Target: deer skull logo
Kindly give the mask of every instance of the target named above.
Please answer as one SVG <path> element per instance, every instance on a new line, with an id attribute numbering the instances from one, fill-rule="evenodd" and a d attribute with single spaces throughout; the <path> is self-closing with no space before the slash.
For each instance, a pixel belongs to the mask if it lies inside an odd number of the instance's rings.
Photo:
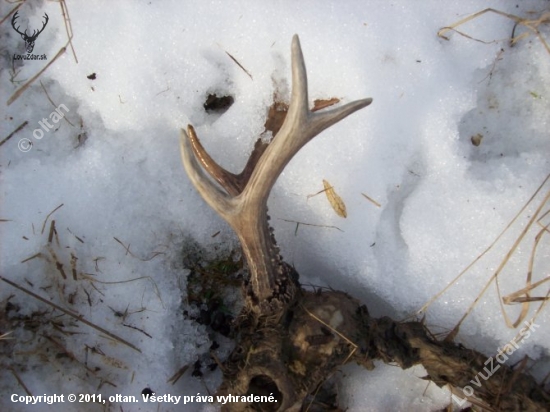
<path id="1" fill-rule="evenodd" d="M 41 29 L 37 31 L 38 30 L 33 30 L 33 34 L 29 36 L 27 33 L 27 29 L 23 32 L 19 31 L 19 26 L 16 27 L 16 20 L 19 16 L 17 11 L 12 18 L 12 26 L 17 33 L 19 33 L 25 42 L 25 45 L 27 53 L 32 53 L 36 39 L 46 26 L 49 20 L 49 18 L 47 14 L 44 15 L 45 20 Z"/>

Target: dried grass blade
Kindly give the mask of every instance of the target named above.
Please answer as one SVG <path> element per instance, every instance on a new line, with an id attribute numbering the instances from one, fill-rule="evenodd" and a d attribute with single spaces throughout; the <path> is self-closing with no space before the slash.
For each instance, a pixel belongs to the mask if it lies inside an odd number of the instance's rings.
<path id="1" fill-rule="evenodd" d="M 8 368 L 12 373 L 19 384 L 29 396 L 33 396 L 29 389 L 27 387 L 17 373 L 13 367 L 9 366 L 8 367 Z"/>
<path id="2" fill-rule="evenodd" d="M 15 92 L 12 95 L 8 100 L 7 103 L 8 106 L 12 104 L 16 100 L 17 100 L 24 91 L 38 78 L 48 69 L 50 65 L 54 63 L 66 50 L 66 46 L 61 48 L 54 58 L 43 68 L 34 76 L 29 80 Z"/>
<path id="3" fill-rule="evenodd" d="M 379 207 L 381 207 L 381 204 L 367 195 L 363 193 L 360 194 L 365 197 L 365 198 L 376 206 Z"/>
<path id="4" fill-rule="evenodd" d="M 484 256 L 489 252 L 492 248 L 502 237 L 525 210 L 528 206 L 535 198 L 550 179 L 550 175 L 549 173 L 533 194 L 504 229 L 487 248 L 452 280 L 448 283 L 446 287 L 434 296 L 416 312 L 419 313 L 423 313 L 428 309 L 431 304 L 449 290 L 455 282 L 459 279 L 470 269 Z M 481 297 L 495 278 L 496 274 L 493 274 L 476 299 L 468 309 L 451 332 L 446 336 L 445 341 L 449 341 L 453 340 L 459 330 L 460 325 L 471 312 Z"/>
<path id="5" fill-rule="evenodd" d="M 540 301 L 544 301 L 548 300 L 548 294 L 544 297 L 536 297 L 532 298 L 528 296 L 529 291 L 530 291 L 547 281 L 550 280 L 550 276 L 547 277 L 535 283 L 506 296 L 502 298 L 504 304 L 508 304 L 524 302 Z M 522 295 L 527 295 L 527 298 L 521 298 Z"/>
<path id="6" fill-rule="evenodd" d="M 85 324 L 115 340 L 141 353 L 141 350 L 129 342 L 121 338 L 101 327 L 85 319 L 83 315 L 77 314 L 65 309 L 58 305 L 50 301 L 7 279 L 1 276 L 0 275 L 0 280 L 1 280 L 19 290 L 50 306 L 79 321 Z"/>
<path id="7" fill-rule="evenodd" d="M 253 81 L 253 78 L 251 74 L 237 61 L 237 59 L 232 56 L 229 52 L 225 51 L 225 53 L 241 68 Z"/>
<path id="8" fill-rule="evenodd" d="M 174 385 L 188 369 L 191 366 L 189 365 L 185 365 L 179 369 L 174 375 L 167 380 L 167 383 L 172 383 L 172 385 Z"/>
<path id="9" fill-rule="evenodd" d="M 529 230 L 534 223 L 539 220 L 539 218 L 541 211 L 550 198 L 550 190 L 540 204 L 524 229 L 516 240 L 498 268 L 494 275 L 496 282 L 496 287 L 502 314 L 508 327 L 515 328 L 524 320 L 528 313 L 529 307 L 529 302 L 523 302 L 521 312 L 516 321 L 512 323 L 505 310 L 498 280 L 498 276 Z M 531 283 L 532 269 L 532 264 L 534 257 L 534 253 L 540 237 L 537 235 L 530 259 L 529 268 L 526 282 L 528 288 Z"/>
<path id="10" fill-rule="evenodd" d="M 1 141 L 0 142 L 0 147 L 18 132 L 25 127 L 28 123 L 28 121 L 25 121 L 20 125 L 12 132 L 5 138 Z"/>
<path id="11" fill-rule="evenodd" d="M 443 35 L 445 33 L 449 31 L 455 31 L 462 35 L 465 34 L 458 32 L 455 28 L 472 20 L 486 13 L 491 12 L 502 16 L 507 17 L 519 23 L 525 20 L 515 15 L 508 14 L 492 8 L 487 8 L 458 21 L 451 25 L 440 29 L 437 34 L 439 38 L 440 37 L 446 40 L 449 40 L 449 38 Z M 472 38 L 467 36 L 465 37 Z"/>
<path id="12" fill-rule="evenodd" d="M 49 213 L 46 217 L 43 223 L 42 229 L 41 230 L 41 234 L 43 234 L 46 226 L 46 224 L 50 216 L 54 213 L 59 209 L 65 205 L 62 203 Z"/>

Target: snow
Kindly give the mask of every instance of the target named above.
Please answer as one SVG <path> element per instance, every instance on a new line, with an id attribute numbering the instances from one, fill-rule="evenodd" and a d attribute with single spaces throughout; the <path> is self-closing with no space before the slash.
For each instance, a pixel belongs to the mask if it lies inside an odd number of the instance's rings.
<path id="1" fill-rule="evenodd" d="M 64 345 L 80 362 L 26 354 L 36 333 L 19 331 L 14 358 L 18 375 L 32 394 L 102 393 L 140 396 L 142 389 L 149 386 L 158 394 L 189 395 L 214 393 L 221 380 L 219 372 L 205 372 L 203 381 L 191 376 L 193 362 L 207 354 L 212 340 L 205 328 L 184 317 L 187 271 L 182 264 L 182 247 L 191 238 L 207 249 L 228 249 L 239 244 L 228 226 L 206 206 L 185 175 L 179 155 L 179 130 L 192 122 L 208 152 L 229 170 L 240 171 L 263 127 L 276 85 L 287 98 L 290 90 L 290 41 L 295 32 L 300 38 L 308 72 L 310 100 L 337 97 L 344 102 L 371 96 L 374 103 L 324 132 L 301 150 L 277 181 L 268 206 L 283 257 L 298 269 L 303 284 L 327 285 L 345 291 L 366 302 L 372 315 L 402 319 L 415 313 L 485 250 L 521 209 L 549 173 L 550 56 L 534 34 L 510 47 L 507 42 L 515 22 L 490 12 L 458 28 L 483 43 L 449 32 L 449 42 L 436 36 L 438 30 L 486 7 L 533 19 L 549 6 L 547 1 L 465 1 L 320 2 L 174 1 L 69 3 L 77 64 L 69 48 L 13 104 L 4 106 L 0 134 L 2 140 L 26 120 L 29 124 L 0 147 L 2 243 L 0 275 L 70 310 L 139 347 L 139 353 L 78 322 L 72 322 L 79 333 L 64 337 Z M 451 403 L 449 392 L 417 378 L 422 370 L 404 371 L 378 363 L 374 371 L 345 367 L 339 385 L 342 405 L 350 411 L 381 410 L 436 411 Z M 451 330 L 487 282 L 550 189 L 548 182 L 514 225 L 485 256 L 428 309 L 426 322 L 437 333 Z M 505 324 L 493 283 L 461 328 L 457 341 L 491 356 L 518 333 Z M 24 53 L 24 43 L 10 25 L 11 16 L 2 25 L 1 101 L 5 103 L 18 87 L 44 67 L 44 61 L 12 61 L 12 55 Z M 59 2 L 26 2 L 19 10 L 21 25 L 37 26 L 46 12 L 49 24 L 36 40 L 34 53 L 47 55 L 49 63 L 67 40 Z M 541 379 L 549 369 L 550 319 L 544 307 L 534 322 L 540 325 L 508 362 L 513 363 L 526 354 L 538 362 L 533 371 Z M 523 288 L 537 226 L 522 242 L 498 280 L 503 296 Z M 8 394 L 26 395 L 12 373 L 2 369 L 2 410 L 59 410 L 60 405 L 25 406 L 10 401 Z M 0 301 L 18 303 L 22 315 L 49 308 L 1 281 Z M 347 205 L 348 219 L 338 217 L 323 194 L 307 198 L 323 189 L 322 179 L 329 181 Z M 202 104 L 210 93 L 233 95 L 235 102 L 223 115 L 206 114 Z M 546 277 L 550 254 L 548 234 L 538 244 L 532 282 Z M 115 403 L 111 410 L 158 411 L 181 410 L 181 405 Z M 40 125 L 62 103 L 69 111 L 47 131 Z M 63 404 L 61 410 L 104 410 L 95 404 Z M 192 366 L 174 386 L 166 381 L 186 363 Z M 47 243 L 51 220 L 55 220 L 58 242 Z M 71 256 L 77 257 L 76 269 L 88 278 L 72 279 Z M 521 310 L 521 305 L 504 307 L 513 322 Z M 211 405 L 192 403 L 183 410 L 215 410 Z M 54 260 L 62 261 L 68 280 L 63 280 Z M 13 5 L 2 2 L 0 12 L 6 17 Z M 526 319 L 531 319 L 541 302 L 534 302 Z M 480 146 L 472 145 L 471 136 L 483 135 Z M 544 297 L 545 283 L 531 294 Z M 41 228 L 48 214 L 62 204 L 49 218 L 43 234 Z M 228 53 L 246 68 L 251 78 L 229 57 Z M 340 228 L 299 225 L 287 220 Z M 542 35 L 549 39 L 548 26 L 540 26 Z M 361 192 L 376 200 L 381 208 L 368 201 Z M 21 262 L 41 252 L 43 257 Z"/>

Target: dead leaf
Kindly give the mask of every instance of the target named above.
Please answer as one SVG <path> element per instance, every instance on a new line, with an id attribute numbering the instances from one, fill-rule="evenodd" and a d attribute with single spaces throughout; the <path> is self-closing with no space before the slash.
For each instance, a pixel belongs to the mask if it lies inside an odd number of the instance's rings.
<path id="1" fill-rule="evenodd" d="M 341 101 L 337 98 L 333 98 L 329 99 L 318 99 L 314 100 L 314 107 L 310 110 L 313 112 L 329 107 L 340 102 Z"/>
<path id="2" fill-rule="evenodd" d="M 283 123 L 287 113 L 288 109 L 288 104 L 282 102 L 274 101 L 274 103 L 270 106 L 267 118 L 264 126 L 266 132 L 271 131 L 273 137 L 277 134 Z"/>
<path id="3" fill-rule="evenodd" d="M 341 197 L 337 194 L 332 186 L 325 180 L 323 180 L 323 183 L 325 190 L 326 195 L 331 205 L 337 214 L 345 219 L 347 216 L 346 207 Z"/>

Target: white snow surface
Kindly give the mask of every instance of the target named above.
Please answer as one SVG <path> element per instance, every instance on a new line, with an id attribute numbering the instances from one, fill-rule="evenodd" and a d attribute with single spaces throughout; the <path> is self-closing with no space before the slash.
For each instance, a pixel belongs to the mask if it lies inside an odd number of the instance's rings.
<path id="1" fill-rule="evenodd" d="M 42 334 L 56 329 L 18 330 L 14 355 L 9 361 L 31 394 L 90 394 L 138 396 L 146 386 L 160 395 L 186 396 L 215 393 L 222 374 L 205 370 L 202 380 L 191 376 L 194 362 L 208 353 L 212 338 L 205 327 L 185 317 L 187 272 L 182 263 L 183 244 L 190 238 L 211 251 L 239 246 L 229 226 L 209 208 L 191 184 L 181 166 L 178 131 L 192 123 L 208 152 L 227 169 L 239 172 L 263 128 L 276 87 L 288 99 L 290 87 L 290 45 L 293 34 L 299 34 L 308 72 L 310 100 L 338 97 L 343 103 L 370 96 L 374 103 L 323 132 L 299 152 L 281 175 L 268 201 L 271 220 L 283 258 L 296 267 L 304 284 L 324 285 L 345 291 L 367 304 L 372 315 L 403 319 L 414 314 L 488 247 L 536 191 L 550 171 L 550 55 L 533 33 L 512 47 L 508 43 L 515 21 L 491 12 L 478 17 L 457 28 L 484 43 L 450 32 L 448 41 L 437 36 L 438 30 L 487 7 L 531 19 L 550 7 L 549 1 L 301 1 L 106 1 L 68 2 L 77 64 L 69 47 L 12 105 L 5 105 L 11 95 L 50 61 L 68 41 L 59 2 L 28 2 L 18 9 L 22 27 L 39 25 L 44 13 L 49 15 L 48 27 L 37 37 L 34 54 L 47 54 L 48 61 L 13 61 L 13 55 L 24 53 L 24 41 L 10 26 L 11 16 L 0 25 L 2 43 L 0 140 L 25 121 L 29 123 L 0 147 L 1 232 L 0 275 L 116 334 L 140 349 L 140 353 L 55 310 L 49 316 L 73 324 L 74 335 L 60 337 L 73 358 L 26 352 L 36 337 L 55 348 Z M 450 392 L 420 379 L 421 367 L 406 371 L 377 362 L 373 372 L 352 366 L 342 369 L 338 386 L 342 406 L 349 411 L 437 411 L 451 403 Z M 497 244 L 427 309 L 425 322 L 436 334 L 450 331 L 485 286 L 520 233 L 536 211 L 550 191 L 548 182 Z M 494 282 L 462 325 L 456 341 L 491 356 L 522 329 L 506 327 Z M 141 403 L 25 405 L 11 402 L 11 394 L 27 394 L 5 364 L 1 371 L 0 409 L 8 411 L 135 411 L 216 410 L 219 406 L 202 403 Z M 548 215 L 529 230 L 498 279 L 502 297 L 524 288 L 536 234 L 550 222 Z M 521 343 L 510 364 L 527 355 L 534 360 L 533 373 L 540 379 L 550 370 L 550 316 L 544 307 L 534 322 L 541 326 Z M 0 281 L 2 311 L 10 300 L 24 315 L 53 308 Z M 548 232 L 536 246 L 532 283 L 549 276 L 550 246 Z M 202 107 L 208 94 L 233 95 L 235 102 L 223 115 L 208 114 Z M 337 216 L 324 194 L 308 197 L 322 190 L 325 178 L 347 205 L 347 219 Z M 40 125 L 61 103 L 69 109 L 64 118 L 46 130 Z M 185 364 L 192 366 L 175 385 L 166 381 Z M 513 322 L 522 308 L 520 304 L 503 306 Z M 546 296 L 547 282 L 532 291 L 530 296 Z M 2 1 L 0 15 L 7 16 L 15 5 Z M 526 319 L 533 318 L 541 302 L 532 302 Z M 58 233 L 50 243 L 47 239 L 52 219 Z M 550 39 L 548 26 L 540 25 L 541 36 Z M 483 135 L 480 146 L 473 146 L 471 137 Z M 55 263 L 64 264 L 65 281 Z M 226 342 L 219 355 L 223 359 L 229 349 Z M 362 193 L 379 202 L 379 207 L 365 198 Z M 319 226 L 298 225 L 291 220 Z M 517 34 L 529 32 L 518 26 Z"/>

